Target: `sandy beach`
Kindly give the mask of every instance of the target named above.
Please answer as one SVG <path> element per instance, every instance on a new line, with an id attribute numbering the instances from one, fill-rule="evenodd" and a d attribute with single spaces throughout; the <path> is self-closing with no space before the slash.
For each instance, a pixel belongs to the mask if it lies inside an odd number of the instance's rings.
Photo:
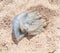
<path id="1" fill-rule="evenodd" d="M 60 0 L 0 0 L 0 53 L 60 53 Z M 19 44 L 17 44 L 13 41 L 14 39 L 12 37 L 12 23 L 15 16 L 20 13 L 25 12 L 26 11 L 34 11 L 35 13 L 35 11 L 40 13 L 47 18 L 44 19 L 47 19 L 47 23 L 48 22 L 46 27 L 44 31 L 37 35 L 32 37 L 31 36 L 29 37 L 25 37 L 21 40 L 17 43 Z"/>

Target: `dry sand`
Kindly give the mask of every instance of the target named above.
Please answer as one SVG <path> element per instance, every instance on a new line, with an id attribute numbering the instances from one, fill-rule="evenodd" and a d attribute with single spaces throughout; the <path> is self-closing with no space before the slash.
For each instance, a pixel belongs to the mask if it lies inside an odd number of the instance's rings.
<path id="1" fill-rule="evenodd" d="M 0 53 L 60 53 L 60 0 L 0 0 Z M 40 13 L 47 18 L 48 22 L 48 23 L 44 31 L 37 35 L 31 38 L 32 37 L 24 37 L 21 41 L 20 40 L 18 44 L 15 44 L 15 43 L 12 38 L 12 22 L 14 18 L 16 15 L 25 11 L 29 10 L 27 11 L 31 10 L 32 11 L 36 11 Z"/>

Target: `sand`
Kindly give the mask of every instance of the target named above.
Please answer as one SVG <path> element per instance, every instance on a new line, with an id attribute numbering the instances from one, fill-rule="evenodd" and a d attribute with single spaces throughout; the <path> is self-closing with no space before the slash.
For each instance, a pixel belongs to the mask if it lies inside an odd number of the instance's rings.
<path id="1" fill-rule="evenodd" d="M 0 0 L 0 53 L 60 53 L 60 0 Z M 16 42 L 13 41 L 12 34 L 13 36 L 12 31 L 12 23 L 15 16 L 20 13 L 24 12 L 25 11 L 35 11 L 40 13 L 47 18 L 44 19 L 47 19 L 47 26 L 46 26 L 44 31 L 37 35 L 32 37 L 31 36 L 29 37 L 25 37 L 21 40 L 18 42 L 18 44 L 16 44 Z"/>

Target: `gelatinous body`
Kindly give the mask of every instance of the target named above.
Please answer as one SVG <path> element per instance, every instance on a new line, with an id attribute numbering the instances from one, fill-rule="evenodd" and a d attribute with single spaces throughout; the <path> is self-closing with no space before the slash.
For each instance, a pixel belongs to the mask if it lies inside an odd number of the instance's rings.
<path id="1" fill-rule="evenodd" d="M 39 14 L 34 12 L 31 13 L 26 12 L 22 13 L 18 15 L 14 18 L 13 25 L 13 32 L 17 40 L 21 39 L 22 38 L 26 35 L 25 34 L 31 35 L 35 35 L 41 32 L 44 26 L 45 26 L 44 21 L 45 23 L 45 20 L 40 18 L 43 17 Z"/>

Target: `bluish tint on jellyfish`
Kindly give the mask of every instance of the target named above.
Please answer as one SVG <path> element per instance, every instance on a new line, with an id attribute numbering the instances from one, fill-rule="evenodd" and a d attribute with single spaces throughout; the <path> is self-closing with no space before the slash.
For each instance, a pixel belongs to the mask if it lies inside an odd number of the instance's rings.
<path id="1" fill-rule="evenodd" d="M 18 40 L 24 37 L 26 35 L 24 34 L 32 35 L 36 35 L 40 33 L 44 28 L 43 28 L 45 25 L 45 19 L 40 18 L 43 16 L 38 13 L 33 12 L 29 13 L 30 12 L 25 12 L 23 13 L 22 13 L 16 16 L 15 17 L 13 21 L 13 32 L 17 40 Z"/>

